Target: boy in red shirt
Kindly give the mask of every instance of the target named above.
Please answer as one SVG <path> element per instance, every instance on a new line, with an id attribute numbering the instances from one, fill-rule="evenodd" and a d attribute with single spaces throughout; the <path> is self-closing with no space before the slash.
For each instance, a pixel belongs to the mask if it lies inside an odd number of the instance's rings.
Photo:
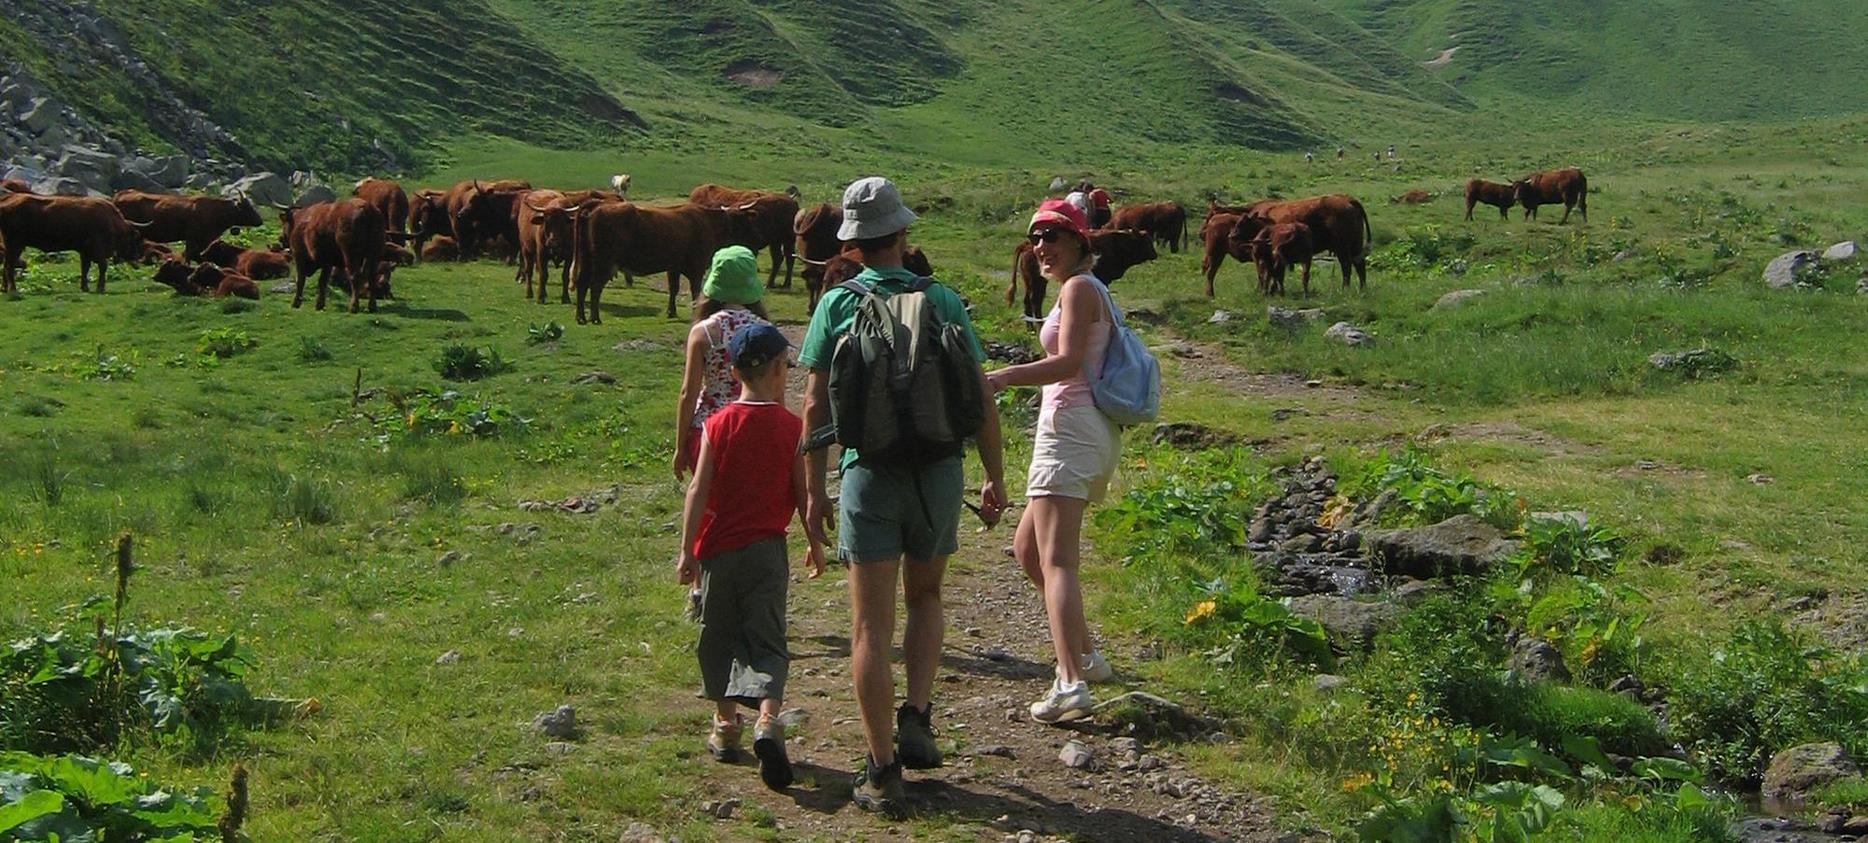
<path id="1" fill-rule="evenodd" d="M 683 585 L 699 580 L 702 594 L 701 629 L 697 652 L 705 696 L 717 704 L 706 746 L 718 761 L 736 761 L 742 733 L 739 705 L 758 708 L 753 745 L 764 784 L 777 791 L 788 787 L 794 779 L 784 747 L 784 728 L 778 721 L 788 669 L 785 616 L 788 581 L 786 530 L 794 513 L 802 520 L 805 499 L 804 462 L 798 449 L 803 423 L 784 406 L 789 344 L 774 326 L 761 322 L 740 328 L 727 340 L 728 351 L 742 386 L 741 397 L 705 421 L 698 459 L 685 501 L 678 579 Z M 811 540 L 808 555 L 814 579 L 825 569 L 821 546 Z"/>

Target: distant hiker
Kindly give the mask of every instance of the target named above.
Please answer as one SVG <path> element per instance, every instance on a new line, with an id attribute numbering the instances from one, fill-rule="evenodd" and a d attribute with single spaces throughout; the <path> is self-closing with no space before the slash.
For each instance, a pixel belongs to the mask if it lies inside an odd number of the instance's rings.
<path id="1" fill-rule="evenodd" d="M 1306 163 L 1310 163 L 1314 162 L 1314 153 L 1307 150 L 1304 154 L 1304 159 Z"/>
<path id="2" fill-rule="evenodd" d="M 1088 212 L 1089 228 L 1098 229 L 1105 227 L 1109 222 L 1112 216 L 1112 198 L 1109 192 L 1100 186 L 1095 186 L 1089 192 L 1090 207 Z"/>
<path id="3" fill-rule="evenodd" d="M 798 359 L 810 369 L 806 395 L 807 529 L 821 539 L 833 520 L 826 484 L 827 430 L 843 445 L 837 557 L 847 564 L 852 617 L 851 648 L 853 682 L 868 754 L 854 787 L 853 800 L 863 810 L 896 813 L 905 807 L 901 768 L 933 768 L 943 763 L 931 724 L 931 697 L 944 634 L 941 586 L 947 558 L 958 549 L 957 530 L 964 483 L 963 440 L 974 438 L 986 474 L 978 514 L 993 524 L 1004 506 L 999 419 L 979 364 L 985 357 L 963 302 L 950 288 L 902 269 L 908 226 L 916 219 L 891 181 L 875 176 L 850 184 L 843 197 L 844 222 L 838 233 L 867 268 L 853 280 L 826 291 L 810 321 Z M 888 717 L 895 698 L 890 663 L 898 580 L 908 617 L 902 641 L 907 699 L 895 712 L 893 741 Z M 905 334 L 912 339 L 903 347 L 881 339 Z M 897 347 L 917 350 L 905 362 L 894 355 Z"/>
<path id="4" fill-rule="evenodd" d="M 997 369 L 986 375 L 995 392 L 1010 386 L 1042 386 L 1041 405 L 1028 475 L 1027 507 L 1017 526 L 1013 553 L 1045 601 L 1056 660 L 1055 678 L 1046 695 L 1028 707 L 1032 719 L 1045 723 L 1075 720 L 1090 714 L 1093 702 L 1088 683 L 1113 679 L 1113 670 L 1092 642 L 1086 622 L 1079 579 L 1083 520 L 1089 502 L 1101 500 L 1117 467 L 1120 445 L 1120 427 L 1097 407 L 1090 383 L 1102 373 L 1115 318 L 1105 285 L 1090 271 L 1094 259 L 1084 221 L 1073 206 L 1052 200 L 1042 203 L 1028 225 L 1028 236 L 1045 277 L 1059 284 L 1059 295 L 1039 334 L 1045 357 L 1035 362 Z"/>
<path id="5" fill-rule="evenodd" d="M 753 750 L 758 759 L 761 779 L 771 789 L 784 790 L 794 778 L 784 746 L 784 727 L 779 721 L 789 664 L 786 636 L 786 606 L 789 576 L 785 532 L 794 514 L 803 522 L 805 485 L 803 457 L 796 451 L 803 423 L 784 406 L 789 344 L 774 326 L 760 321 L 736 331 L 726 345 L 743 387 L 741 397 L 712 415 L 704 425 L 697 464 L 685 500 L 678 579 L 683 584 L 698 582 L 702 592 L 702 625 L 697 650 L 704 696 L 716 703 L 706 747 L 717 761 L 736 761 L 744 726 L 738 706 L 754 707 L 760 712 L 753 731 Z M 825 567 L 821 545 L 812 534 L 807 555 L 815 579 Z"/>
<path id="6" fill-rule="evenodd" d="M 1336 156 L 1339 161 L 1345 159 L 1345 149 L 1340 146 L 1336 150 Z"/>
<path id="7" fill-rule="evenodd" d="M 1389 145 L 1386 151 L 1388 159 L 1393 159 L 1397 157 L 1396 149 L 1394 145 Z"/>
<path id="8" fill-rule="evenodd" d="M 767 322 L 755 254 L 743 246 L 730 246 L 717 251 L 703 283 L 702 296 L 693 302 L 694 320 L 686 342 L 686 361 L 677 409 L 676 444 L 672 467 L 677 481 L 694 470 L 699 453 L 703 427 L 708 419 L 740 396 L 741 385 L 728 358 L 729 339 L 744 326 Z M 700 620 L 701 591 L 698 585 L 690 590 L 686 616 L 691 620 Z"/>
<path id="9" fill-rule="evenodd" d="M 1095 188 L 1091 182 L 1085 180 L 1078 183 L 1071 193 L 1066 196 L 1065 201 L 1080 210 L 1086 220 L 1090 217 L 1092 206 L 1091 193 Z"/>

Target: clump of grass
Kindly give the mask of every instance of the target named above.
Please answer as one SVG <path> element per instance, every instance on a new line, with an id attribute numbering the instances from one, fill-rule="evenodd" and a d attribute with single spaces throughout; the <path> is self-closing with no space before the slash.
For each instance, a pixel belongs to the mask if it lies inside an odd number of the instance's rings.
<path id="1" fill-rule="evenodd" d="M 39 418 L 48 418 L 56 414 L 58 410 L 64 406 L 64 402 L 48 396 L 31 395 L 21 398 L 15 405 L 18 412 L 24 416 Z"/>
<path id="2" fill-rule="evenodd" d="M 307 363 L 323 362 L 333 359 L 333 354 L 319 339 L 309 336 L 301 336 L 297 353 L 297 358 L 300 362 Z"/>
<path id="3" fill-rule="evenodd" d="M 432 505 L 448 505 L 457 504 L 469 495 L 464 477 L 449 463 L 439 457 L 431 455 L 422 455 L 405 461 L 398 469 L 404 477 L 402 495 L 404 499 L 422 501 Z"/>
<path id="4" fill-rule="evenodd" d="M 206 330 L 201 334 L 197 350 L 199 354 L 220 359 L 227 359 L 257 347 L 259 343 L 245 331 L 226 327 Z"/>
<path id="5" fill-rule="evenodd" d="M 322 525 L 336 521 L 338 509 L 336 497 L 332 484 L 327 480 L 303 477 L 282 471 L 274 471 L 268 482 L 272 511 L 275 518 L 302 524 Z"/>

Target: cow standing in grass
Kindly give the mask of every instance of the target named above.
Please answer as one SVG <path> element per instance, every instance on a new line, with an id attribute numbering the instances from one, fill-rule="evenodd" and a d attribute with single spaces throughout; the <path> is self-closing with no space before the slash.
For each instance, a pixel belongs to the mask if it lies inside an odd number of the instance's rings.
<path id="1" fill-rule="evenodd" d="M 1171 252 L 1178 254 L 1185 240 L 1187 214 L 1183 206 L 1176 202 L 1125 205 L 1116 209 L 1106 225 L 1101 227 L 1105 230 L 1136 230 L 1150 232 L 1157 241 L 1169 248 Z"/>
<path id="2" fill-rule="evenodd" d="M 1515 201 L 1513 185 L 1488 181 L 1480 179 L 1472 179 L 1467 182 L 1465 189 L 1465 219 L 1471 222 L 1476 205 L 1484 204 L 1496 207 L 1499 211 L 1501 220 L 1508 219 L 1508 213 Z"/>
<path id="3" fill-rule="evenodd" d="M 791 287 L 796 254 L 794 224 L 799 212 L 794 186 L 785 193 L 751 189 L 738 189 L 709 183 L 697 186 L 690 192 L 689 199 L 691 203 L 753 212 L 753 225 L 732 245 L 744 245 L 756 252 L 770 249 L 772 265 L 768 275 L 767 288 L 775 288 L 780 262 L 784 264 L 786 289 Z"/>
<path id="4" fill-rule="evenodd" d="M 402 186 L 393 180 L 373 178 L 360 179 L 353 188 L 353 195 L 373 205 L 383 214 L 388 231 L 407 235 L 411 211 L 410 198 Z"/>
<path id="5" fill-rule="evenodd" d="M 1303 292 L 1308 297 L 1312 261 L 1314 257 L 1314 243 L 1309 227 L 1303 223 L 1278 223 L 1261 228 L 1253 238 L 1241 247 L 1234 244 L 1230 249 L 1249 253 L 1257 270 L 1260 295 L 1284 295 L 1286 271 L 1293 265 L 1301 267 Z M 1236 226 L 1228 237 L 1236 237 L 1241 229 Z"/>
<path id="6" fill-rule="evenodd" d="M 0 245 L 4 246 L 5 260 L 0 265 L 0 293 L 17 293 L 17 273 L 21 266 L 25 248 L 36 248 L 45 252 L 74 251 L 80 256 L 80 290 L 88 292 L 90 267 L 97 264 L 97 293 L 104 293 L 109 261 L 137 261 L 145 252 L 143 234 L 140 226 L 124 217 L 111 201 L 99 198 L 15 194 L 0 195 Z"/>
<path id="7" fill-rule="evenodd" d="M 572 210 L 574 250 L 573 281 L 576 288 L 577 323 L 601 324 L 600 298 L 603 289 L 618 270 L 639 276 L 667 272 L 668 292 L 667 316 L 674 319 L 681 278 L 688 278 L 690 299 L 696 296 L 714 252 L 723 246 L 741 242 L 752 233 L 753 219 L 749 210 L 734 211 L 691 203 L 667 208 L 645 206 L 634 203 L 592 200 Z"/>
<path id="8" fill-rule="evenodd" d="M 1111 284 L 1123 277 L 1128 269 L 1159 257 L 1155 245 L 1157 237 L 1153 232 L 1132 230 L 1093 229 L 1088 232 L 1090 246 L 1095 258 L 1091 272 L 1106 284 Z M 1027 242 L 1022 242 L 1015 248 L 1012 278 L 1005 295 L 1007 305 L 1013 304 L 1021 280 L 1024 287 L 1023 314 L 1027 323 L 1035 324 L 1044 317 L 1044 302 L 1048 289 L 1048 281 L 1042 273 L 1033 246 Z"/>
<path id="9" fill-rule="evenodd" d="M 186 260 L 198 261 L 207 247 L 230 230 L 261 225 L 262 221 L 258 211 L 246 197 L 235 199 L 204 196 L 186 196 L 126 190 L 117 192 L 113 200 L 125 219 L 145 225 L 143 236 L 151 242 L 166 243 L 181 241 L 185 243 L 183 255 Z"/>
<path id="10" fill-rule="evenodd" d="M 440 251 L 458 257 L 458 246 L 453 239 L 454 235 L 451 219 L 447 215 L 446 192 L 432 189 L 420 189 L 410 196 L 409 229 L 415 253 L 422 259 L 429 259 L 429 241 L 433 238 L 443 238 L 454 244 Z"/>
<path id="11" fill-rule="evenodd" d="M 517 244 L 518 236 L 513 227 L 513 206 L 519 194 L 531 189 L 530 183 L 520 180 L 483 181 L 467 180 L 455 184 L 444 196 L 444 205 L 448 219 L 448 232 L 460 243 L 461 260 L 472 260 L 481 244 L 504 236 L 510 243 Z"/>
<path id="12" fill-rule="evenodd" d="M 361 298 L 367 291 L 370 311 L 375 312 L 379 295 L 377 280 L 386 240 L 386 229 L 381 212 L 364 200 L 352 198 L 298 208 L 282 207 L 281 220 L 282 229 L 296 268 L 296 285 L 292 307 L 302 306 L 306 277 L 315 271 L 319 274 L 315 309 L 323 310 L 332 273 L 337 272 L 350 289 L 350 313 L 358 312 Z"/>
<path id="13" fill-rule="evenodd" d="M 1236 220 L 1235 229 L 1243 229 L 1235 237 L 1249 243 L 1260 229 L 1280 223 L 1302 223 L 1308 226 L 1316 253 L 1329 251 L 1335 255 L 1343 276 L 1343 286 L 1349 288 L 1353 275 L 1357 277 L 1361 288 L 1366 290 L 1367 258 L 1372 242 L 1372 233 L 1367 212 L 1359 201 L 1345 194 L 1332 194 L 1293 200 L 1264 200 L 1253 204 Z M 1207 295 L 1212 298 L 1212 272 L 1218 268 L 1215 260 L 1207 278 Z"/>
<path id="14" fill-rule="evenodd" d="M 1563 204 L 1566 210 L 1558 225 L 1565 224 L 1572 210 L 1580 212 L 1583 222 L 1587 221 L 1587 202 L 1588 184 L 1584 173 L 1578 168 L 1571 167 L 1532 174 L 1512 183 L 1514 201 L 1524 208 L 1523 219 L 1536 219 L 1538 207 L 1544 204 Z"/>

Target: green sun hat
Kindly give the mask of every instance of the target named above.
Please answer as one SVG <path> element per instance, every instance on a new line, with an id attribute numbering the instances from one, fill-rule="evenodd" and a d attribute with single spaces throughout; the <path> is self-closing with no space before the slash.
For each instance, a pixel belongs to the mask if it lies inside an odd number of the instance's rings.
<path id="1" fill-rule="evenodd" d="M 762 299 L 763 287 L 759 280 L 756 255 L 746 247 L 737 245 L 723 248 L 715 252 L 701 292 L 709 299 L 748 306 Z"/>

